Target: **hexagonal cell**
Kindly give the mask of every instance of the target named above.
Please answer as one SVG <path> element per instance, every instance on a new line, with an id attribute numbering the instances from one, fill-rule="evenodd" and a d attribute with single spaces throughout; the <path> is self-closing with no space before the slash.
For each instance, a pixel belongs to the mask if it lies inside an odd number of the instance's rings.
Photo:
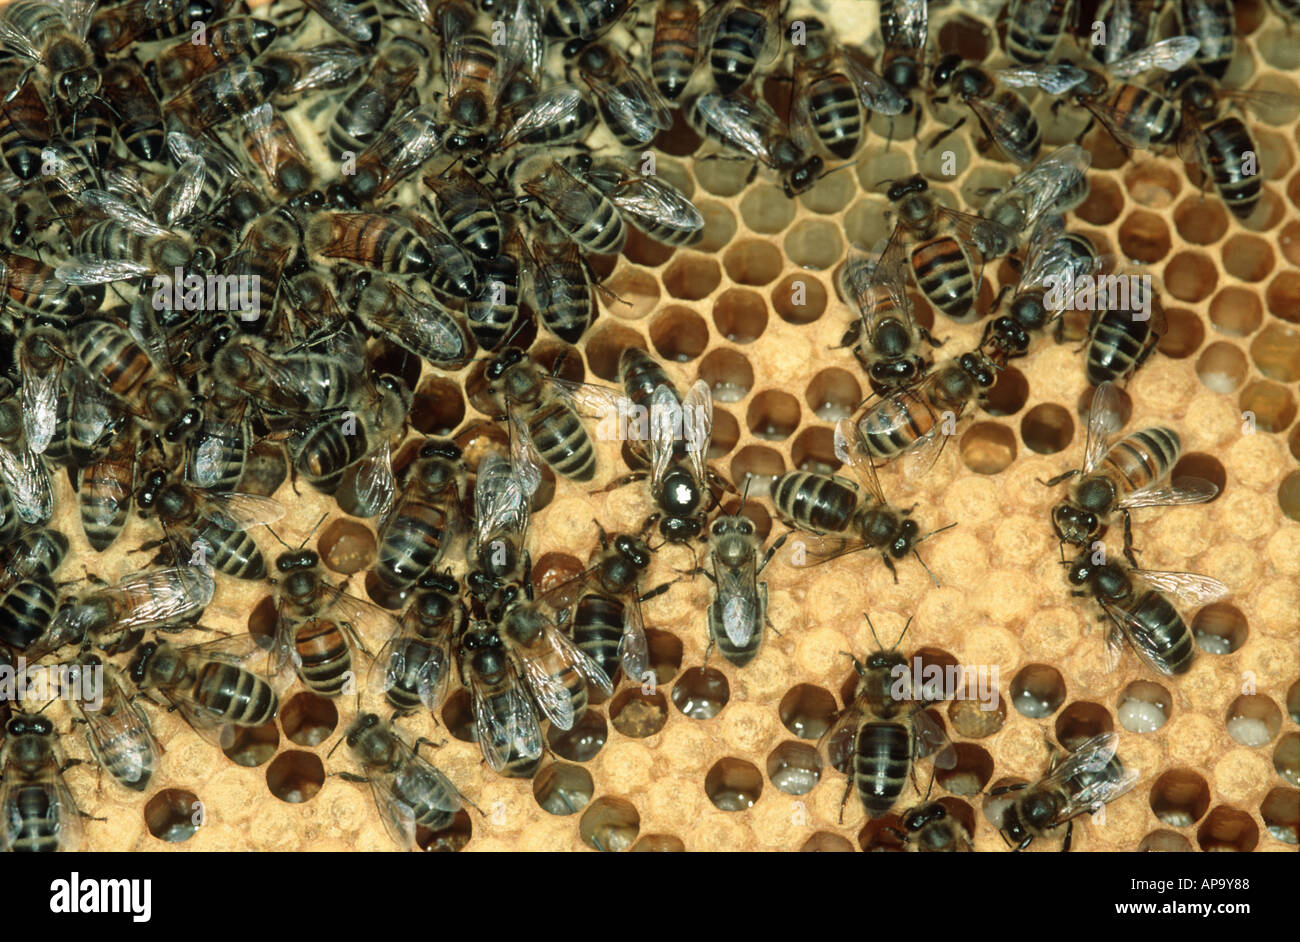
<path id="1" fill-rule="evenodd" d="M 291 750 L 278 755 L 267 768 L 266 775 L 267 784 L 271 793 L 280 800 L 289 803 L 303 803 L 311 800 L 324 784 L 325 772 L 320 758 L 316 754 L 297 750 Z"/>
<path id="2" fill-rule="evenodd" d="M 1180 237 L 1186 242 L 1197 245 L 1210 245 L 1220 240 L 1228 229 L 1228 215 L 1221 202 L 1197 195 L 1190 196 L 1179 203 L 1173 214 L 1175 227 Z"/>
<path id="3" fill-rule="evenodd" d="M 547 739 L 549 747 L 560 758 L 579 763 L 591 761 L 601 750 L 608 738 L 608 727 L 605 717 L 596 710 L 588 709 L 575 723 L 570 730 L 561 730 L 552 726 L 547 729 Z"/>
<path id="4" fill-rule="evenodd" d="M 906 850 L 901 836 L 901 818 L 899 814 L 891 813 L 875 819 L 869 819 L 859 832 L 857 838 L 859 848 L 864 852 L 874 853 L 878 852 L 883 853 L 888 852 L 897 853 Z"/>
<path id="5" fill-rule="evenodd" d="M 466 742 L 477 742 L 476 721 L 471 697 L 467 688 L 454 689 L 447 697 L 441 711 L 441 718 L 444 726 L 455 739 Z M 592 714 L 589 710 L 583 718 Z"/>
<path id="6" fill-rule="evenodd" d="M 1263 317 L 1262 304 L 1257 293 L 1244 288 L 1228 286 L 1220 290 L 1210 302 L 1209 313 L 1211 322 L 1220 332 L 1233 336 L 1246 336 L 1254 332 L 1261 324 Z"/>
<path id="7" fill-rule="evenodd" d="M 1066 686 L 1061 673 L 1054 667 L 1044 664 L 1030 664 L 1021 668 L 1012 680 L 1009 690 L 1012 704 L 1019 713 L 1034 720 L 1051 716 L 1065 700 Z"/>
<path id="8" fill-rule="evenodd" d="M 862 401 L 862 390 L 856 378 L 847 370 L 831 367 L 817 373 L 807 387 L 805 401 L 816 416 L 823 421 L 832 423 L 852 415 Z"/>
<path id="9" fill-rule="evenodd" d="M 634 845 L 630 848 L 630 852 L 651 852 L 658 853 L 662 852 L 677 853 L 685 852 L 685 845 L 681 839 L 671 835 L 645 835 L 636 841 Z"/>
<path id="10" fill-rule="evenodd" d="M 990 389 L 981 405 L 982 409 L 990 415 L 1001 417 L 1013 415 L 1023 408 L 1028 399 L 1029 389 L 1028 380 L 1016 367 L 1008 366 L 998 372 L 994 386 Z"/>
<path id="11" fill-rule="evenodd" d="M 1174 359 L 1185 358 L 1196 352 L 1204 341 L 1205 329 L 1202 320 L 1195 313 L 1179 308 L 1165 308 L 1166 332 L 1158 341 L 1157 348 L 1161 354 Z"/>
<path id="12" fill-rule="evenodd" d="M 203 821 L 203 806 L 195 794 L 185 789 L 170 788 L 159 791 L 148 800 L 144 808 L 144 816 L 147 829 L 154 838 L 170 843 L 181 843 L 192 837 Z"/>
<path id="13" fill-rule="evenodd" d="M 531 357 L 539 368 L 548 374 L 555 375 L 567 381 L 575 383 L 583 382 L 586 378 L 583 358 L 580 352 L 571 345 L 560 341 L 543 339 L 534 343 L 529 352 Z"/>
<path id="14" fill-rule="evenodd" d="M 237 726 L 231 728 L 223 737 L 222 750 L 226 757 L 238 765 L 246 767 L 255 767 L 269 761 L 278 749 L 280 734 L 277 724 L 273 721 L 256 727 Z"/>
<path id="15" fill-rule="evenodd" d="M 852 853 L 854 849 L 853 844 L 847 839 L 839 835 L 823 831 L 818 831 L 811 835 L 800 848 L 800 852 L 835 852 Z"/>
<path id="16" fill-rule="evenodd" d="M 1162 823 L 1172 827 L 1189 827 L 1201 819 L 1209 808 L 1210 800 L 1210 789 L 1204 778 L 1192 769 L 1170 769 L 1165 772 L 1152 784 L 1149 795 L 1149 802 L 1151 809 Z"/>
<path id="17" fill-rule="evenodd" d="M 1171 204 L 1181 188 L 1182 182 L 1178 174 L 1170 167 L 1152 160 L 1131 162 L 1124 170 L 1124 185 L 1129 195 L 1139 204 L 1156 208 L 1162 208 Z"/>
<path id="18" fill-rule="evenodd" d="M 858 179 L 862 191 L 870 193 L 878 192 L 880 181 L 898 179 L 910 176 L 914 171 L 910 156 L 899 147 L 886 150 L 877 143 L 871 142 L 859 152 L 854 172 Z"/>
<path id="19" fill-rule="evenodd" d="M 625 266 L 601 282 L 603 290 L 599 295 L 605 310 L 624 320 L 635 320 L 646 316 L 658 306 L 661 295 L 658 281 L 649 272 L 629 266 Z"/>
<path id="20" fill-rule="evenodd" d="M 1263 280 L 1274 268 L 1273 248 L 1263 239 L 1253 235 L 1240 234 L 1230 238 L 1223 247 L 1222 254 L 1223 265 L 1226 272 L 1244 281 L 1255 282 Z"/>
<path id="21" fill-rule="evenodd" d="M 369 358 L 371 368 L 379 375 L 390 374 L 401 378 L 410 389 L 416 388 L 422 369 L 422 359 L 399 346 L 390 342 L 385 337 L 374 341 Z"/>
<path id="22" fill-rule="evenodd" d="M 893 225 L 885 218 L 884 205 L 879 200 L 869 199 L 862 199 L 853 204 L 844 216 L 844 234 L 852 246 L 862 251 L 871 252 L 884 245 L 893 231 Z"/>
<path id="23" fill-rule="evenodd" d="M 755 395 L 749 405 L 746 416 L 746 424 L 752 434 L 758 438 L 773 441 L 784 441 L 799 427 L 801 410 L 798 400 L 789 394 L 778 390 L 769 389 Z"/>
<path id="24" fill-rule="evenodd" d="M 547 595 L 562 585 L 570 584 L 586 567 L 575 557 L 567 553 L 549 552 L 538 557 L 533 561 L 532 584 L 536 595 Z M 580 586 L 573 583 L 572 590 L 563 592 L 550 599 L 557 606 L 568 607 L 575 603 Z"/>
<path id="25" fill-rule="evenodd" d="M 821 761 L 817 750 L 805 743 L 788 741 L 779 745 L 769 754 L 766 765 L 768 778 L 777 789 L 789 795 L 804 795 L 811 791 L 819 781 L 821 773 Z"/>
<path id="26" fill-rule="evenodd" d="M 1121 250 L 1130 261 L 1151 264 L 1159 261 L 1167 255 L 1171 246 L 1170 234 L 1167 225 L 1162 217 L 1144 210 L 1134 210 L 1124 219 L 1119 228 L 1119 242 Z"/>
<path id="27" fill-rule="evenodd" d="M 671 296 L 686 300 L 699 300 L 708 296 L 717 288 L 721 280 L 721 268 L 713 258 L 699 255 L 693 252 L 684 252 L 678 254 L 670 263 L 662 275 L 663 284 Z"/>
<path id="28" fill-rule="evenodd" d="M 730 278 L 738 284 L 756 286 L 766 285 L 777 278 L 783 267 L 783 261 L 779 249 L 769 242 L 751 239 L 734 243 L 728 248 L 723 257 L 724 266 Z"/>
<path id="29" fill-rule="evenodd" d="M 956 732 L 963 737 L 974 739 L 983 738 L 994 734 L 1002 728 L 1006 718 L 1006 702 L 994 689 L 991 693 L 993 698 L 991 702 L 969 698 L 950 700 L 947 710 L 949 721 Z M 971 683 L 975 678 L 973 674 L 967 676 L 967 684 Z"/>
<path id="30" fill-rule="evenodd" d="M 779 452 L 765 446 L 757 445 L 749 445 L 742 448 L 732 459 L 730 466 L 730 476 L 734 485 L 752 497 L 767 497 L 773 480 L 786 470 L 784 460 Z"/>
<path id="31" fill-rule="evenodd" d="M 676 676 L 681 666 L 683 654 L 683 646 L 681 640 L 672 632 L 649 628 L 645 628 L 647 641 L 648 663 L 655 676 L 655 682 L 660 685 L 666 685 Z"/>
<path id="32" fill-rule="evenodd" d="M 826 310 L 827 296 L 826 288 L 818 278 L 802 273 L 795 272 L 782 278 L 772 290 L 771 299 L 773 308 L 779 317 L 786 322 L 796 324 L 805 324 L 815 322 Z"/>
<path id="33" fill-rule="evenodd" d="M 1138 852 L 1191 852 L 1193 848 L 1187 838 L 1178 832 L 1165 829 L 1158 829 L 1147 834 L 1138 845 Z"/>
<path id="34" fill-rule="evenodd" d="M 1239 402 L 1242 412 L 1253 415 L 1256 428 L 1266 432 L 1283 432 L 1295 421 L 1297 410 L 1293 394 L 1287 387 L 1269 380 L 1260 379 L 1250 383 L 1241 392 Z"/>
<path id="35" fill-rule="evenodd" d="M 1258 843 L 1259 835 L 1258 827 L 1252 817 L 1246 813 L 1228 806 L 1221 805 L 1215 807 L 1201 824 L 1197 831 L 1197 843 L 1202 851 L 1250 852 L 1254 850 Z"/>
<path id="36" fill-rule="evenodd" d="M 683 109 L 674 109 L 672 126 L 655 137 L 653 146 L 667 154 L 680 157 L 687 157 L 695 154 L 703 141 L 690 126 Z M 730 161 L 715 160 L 717 161 L 702 161 L 701 164 L 731 163 Z M 696 165 L 695 170 L 698 179 L 700 166 Z"/>
<path id="37" fill-rule="evenodd" d="M 1252 212 L 1241 222 L 1244 228 L 1257 232 L 1268 232 L 1275 228 L 1281 221 L 1286 211 L 1283 201 L 1270 187 L 1265 186 L 1260 190 L 1259 198 Z M 1267 167 L 1261 162 L 1262 172 L 1268 173 Z"/>
<path id="38" fill-rule="evenodd" d="M 715 762 L 706 775 L 704 786 L 706 794 L 714 806 L 723 811 L 743 811 L 749 809 L 759 799 L 762 789 L 762 775 L 757 767 L 745 760 L 731 757 L 725 757 Z"/>
<path id="39" fill-rule="evenodd" d="M 1260 805 L 1260 815 L 1270 836 L 1281 842 L 1294 845 L 1300 843 L 1300 791 L 1278 787 L 1271 790 Z"/>
<path id="40" fill-rule="evenodd" d="M 616 852 L 626 850 L 634 844 L 639 833 L 640 821 L 639 814 L 631 803 L 621 798 L 606 796 L 595 800 L 584 812 L 579 825 L 579 834 L 582 841 L 594 850 Z"/>
<path id="41" fill-rule="evenodd" d="M 796 224 L 784 237 L 785 252 L 790 261 L 804 269 L 825 270 L 831 268 L 840 260 L 843 250 L 843 245 L 837 225 L 817 219 L 807 219 Z"/>
<path id="42" fill-rule="evenodd" d="M 989 752 L 977 744 L 964 742 L 953 743 L 956 754 L 956 764 L 951 768 L 935 769 L 935 782 L 955 795 L 971 796 L 980 793 L 991 779 L 994 768 L 993 758 Z"/>
<path id="43" fill-rule="evenodd" d="M 1265 294 L 1265 301 L 1270 313 L 1285 321 L 1300 322 L 1300 273 L 1293 271 L 1282 271 L 1277 274 L 1268 285 Z"/>
<path id="44" fill-rule="evenodd" d="M 829 729 L 839 711 L 834 696 L 822 687 L 809 684 L 799 684 L 789 689 L 780 702 L 778 709 L 781 722 L 790 733 L 802 739 L 817 740 Z"/>
<path id="45" fill-rule="evenodd" d="M 778 186 L 756 182 L 753 186 L 749 187 L 741 198 L 740 207 L 741 216 L 748 228 L 756 233 L 772 235 L 783 230 L 793 221 L 797 206 L 795 202 L 787 198 Z"/>
<path id="46" fill-rule="evenodd" d="M 739 352 L 726 348 L 718 348 L 709 352 L 700 362 L 699 377 L 708 383 L 715 401 L 725 403 L 736 402 L 744 398 L 753 386 L 754 378 L 753 370 L 747 358 Z"/>
<path id="47" fill-rule="evenodd" d="M 713 321 L 718 332 L 733 343 L 744 344 L 752 343 L 761 336 L 767 325 L 767 306 L 763 297 L 755 292 L 742 288 L 729 288 L 715 299 L 713 307 Z"/>
<path id="48" fill-rule="evenodd" d="M 1278 502 L 1284 514 L 1292 520 L 1300 520 L 1300 471 L 1292 471 L 1278 487 Z"/>
<path id="49" fill-rule="evenodd" d="M 365 568 L 373 561 L 376 548 L 376 539 L 370 528 L 351 520 L 338 518 L 325 528 L 317 542 L 321 560 L 333 572 L 350 575 Z"/>
<path id="50" fill-rule="evenodd" d="M 1300 331 L 1279 323 L 1271 323 L 1263 329 L 1250 345 L 1250 358 L 1262 374 L 1271 379 L 1286 383 L 1300 381 Z"/>
<path id="51" fill-rule="evenodd" d="M 1118 218 L 1124 206 L 1124 196 L 1118 184 L 1109 177 L 1095 174 L 1089 178 L 1089 193 L 1082 203 L 1075 209 L 1075 214 L 1081 219 L 1090 224 L 1101 227 L 1108 225 Z"/>
<path id="52" fill-rule="evenodd" d="M 1164 268 L 1164 281 L 1167 292 L 1174 297 L 1183 301 L 1196 302 L 1208 297 L 1216 288 L 1218 280 L 1218 271 L 1214 260 L 1199 251 L 1184 250 L 1174 255 Z"/>
<path id="53" fill-rule="evenodd" d="M 1087 740 L 1099 735 L 1113 731 L 1113 727 L 1110 712 L 1101 704 L 1089 701 L 1074 701 L 1065 707 L 1055 722 L 1055 734 L 1058 743 L 1068 750 L 1076 749 Z"/>
<path id="54" fill-rule="evenodd" d="M 1225 726 L 1230 736 L 1240 744 L 1250 747 L 1266 745 L 1277 735 L 1281 728 L 1282 712 L 1271 699 L 1262 695 L 1243 695 L 1236 698 L 1228 708 L 1225 717 Z"/>
<path id="55" fill-rule="evenodd" d="M 586 355 L 591 371 L 596 377 L 611 383 L 617 383 L 619 379 L 619 361 L 623 351 L 631 347 L 646 350 L 645 340 L 639 332 L 629 327 L 607 320 L 604 324 L 596 327 L 588 336 L 586 347 Z"/>
<path id="56" fill-rule="evenodd" d="M 855 195 L 854 177 L 846 173 L 831 173 L 820 178 L 812 188 L 799 196 L 799 201 L 812 212 L 820 214 L 835 214 L 841 211 Z"/>
<path id="57" fill-rule="evenodd" d="M 914 153 L 918 171 L 930 179 L 952 179 L 962 176 L 970 164 L 970 150 L 964 137 L 953 135 L 945 138 L 942 147 L 919 149 Z"/>
<path id="58" fill-rule="evenodd" d="M 1116 714 L 1122 727 L 1130 732 L 1141 733 L 1154 732 L 1162 727 L 1171 715 L 1173 706 L 1171 694 L 1163 685 L 1149 681 L 1134 681 L 1125 687 L 1118 697 Z"/>
<path id="59" fill-rule="evenodd" d="M 628 687 L 617 693 L 609 705 L 610 723 L 623 735 L 633 738 L 645 738 L 658 733 L 666 723 L 668 714 L 667 701 L 657 689 L 650 693 L 643 693 L 641 687 Z"/>
<path id="60" fill-rule="evenodd" d="M 665 361 L 687 362 L 700 356 L 707 348 L 709 337 L 707 322 L 692 309 L 682 306 L 667 306 L 655 316 L 650 325 L 650 339 L 656 353 Z"/>
<path id="61" fill-rule="evenodd" d="M 700 251 L 709 252 L 717 252 L 731 242 L 737 230 L 737 223 L 734 213 L 726 205 L 710 200 L 694 200 L 694 204 L 706 223 L 693 247 Z"/>
<path id="62" fill-rule="evenodd" d="M 1245 380 L 1248 366 L 1245 355 L 1235 345 L 1222 341 L 1211 344 L 1203 350 L 1197 359 L 1195 368 L 1199 379 L 1207 388 L 1220 393 L 1231 393 Z"/>
<path id="63" fill-rule="evenodd" d="M 561 762 L 555 762 L 538 772 L 532 782 L 533 795 L 539 806 L 553 815 L 562 816 L 576 813 L 586 806 L 594 794 L 594 783 L 589 772 L 580 766 Z"/>
<path id="64" fill-rule="evenodd" d="M 834 451 L 834 432 L 826 426 L 809 426 L 798 434 L 791 446 L 791 459 L 793 467 L 800 470 L 818 473 L 834 473 L 842 466 Z"/>
<path id="65" fill-rule="evenodd" d="M 674 253 L 676 247 L 657 241 L 634 227 L 628 227 L 627 239 L 623 249 L 623 254 L 630 262 L 650 268 L 655 268 L 667 261 Z"/>
<path id="66" fill-rule="evenodd" d="M 671 698 L 681 712 L 692 719 L 705 720 L 715 717 L 722 711 L 730 697 L 729 686 L 726 676 L 719 671 L 706 667 L 687 668 L 672 689 Z"/>
<path id="67" fill-rule="evenodd" d="M 978 422 L 971 425 L 962 436 L 960 444 L 960 453 L 965 466 L 975 472 L 988 475 L 997 474 L 1009 467 L 1016 457 L 1016 443 L 1014 433 L 1003 424 L 992 422 Z"/>
<path id="68" fill-rule="evenodd" d="M 420 383 L 415 392 L 409 417 L 410 424 L 418 431 L 426 435 L 445 436 L 451 434 L 465 418 L 465 401 L 459 384 L 444 377 L 430 376 Z"/>
<path id="69" fill-rule="evenodd" d="M 1300 680 L 1296 680 L 1288 689 L 1286 697 L 1286 707 L 1287 713 L 1293 723 L 1300 724 Z"/>
<path id="70" fill-rule="evenodd" d="M 1300 786 L 1300 732 L 1289 732 L 1278 740 L 1273 752 L 1273 762 L 1275 771 L 1284 780 L 1293 785 Z"/>
<path id="71" fill-rule="evenodd" d="M 738 421 L 729 413 L 725 410 L 715 408 L 713 415 L 713 424 L 708 452 L 708 459 L 716 460 L 728 454 L 734 448 L 738 441 L 740 432 Z"/>
<path id="72" fill-rule="evenodd" d="M 1030 410 L 1021 420 L 1021 439 L 1031 451 L 1041 454 L 1055 454 L 1067 448 L 1074 437 L 1074 421 L 1069 411 L 1063 407 L 1054 403 L 1041 403 Z"/>
<path id="73" fill-rule="evenodd" d="M 445 827 L 436 831 L 432 831 L 420 825 L 416 826 L 415 845 L 423 852 L 443 852 L 452 853 L 461 851 L 469 842 L 472 836 L 472 823 L 468 813 L 464 808 L 453 814 L 451 823 Z"/>
<path id="74" fill-rule="evenodd" d="M 338 712 L 332 700 L 304 690 L 282 704 L 279 716 L 280 722 L 286 736 L 295 744 L 307 747 L 316 746 L 323 742 L 334 732 L 338 724 Z"/>
<path id="75" fill-rule="evenodd" d="M 1219 489 L 1211 503 L 1221 498 L 1226 486 L 1226 473 L 1221 462 L 1214 455 L 1198 452 L 1190 452 L 1183 455 L 1171 471 L 1171 480 L 1176 480 L 1180 477 L 1194 477 L 1201 478 L 1213 484 Z"/>

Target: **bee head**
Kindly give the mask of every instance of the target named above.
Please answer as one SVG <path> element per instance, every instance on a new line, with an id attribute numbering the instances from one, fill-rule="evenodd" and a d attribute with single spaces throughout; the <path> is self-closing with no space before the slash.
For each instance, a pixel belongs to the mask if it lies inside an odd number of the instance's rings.
<path id="1" fill-rule="evenodd" d="M 1088 510 L 1068 502 L 1063 502 L 1052 509 L 1051 516 L 1054 529 L 1061 540 L 1075 544 L 1085 544 L 1098 533 L 1101 526 L 1097 516 Z"/>

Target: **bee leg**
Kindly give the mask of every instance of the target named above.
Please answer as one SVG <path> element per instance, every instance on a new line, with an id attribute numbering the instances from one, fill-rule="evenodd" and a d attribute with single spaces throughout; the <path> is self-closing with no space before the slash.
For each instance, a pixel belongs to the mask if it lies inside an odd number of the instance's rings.
<path id="1" fill-rule="evenodd" d="M 649 471 L 635 471 L 616 479 L 604 488 L 591 492 L 593 494 L 605 493 L 638 481 L 644 480 L 649 477 Z"/>
<path id="2" fill-rule="evenodd" d="M 440 748 L 446 744 L 446 740 L 440 743 L 435 742 L 424 737 L 420 737 L 415 742 L 413 749 L 417 755 L 420 747 L 426 745 L 435 748 Z"/>
<path id="3" fill-rule="evenodd" d="M 371 780 L 367 777 L 348 772 L 336 772 L 328 774 L 337 776 L 347 781 L 357 783 L 367 783 Z"/>
<path id="4" fill-rule="evenodd" d="M 963 126 L 966 122 L 967 118 L 963 116 L 952 126 L 936 135 L 925 149 L 926 153 L 934 148 L 945 138 Z"/>
<path id="5" fill-rule="evenodd" d="M 893 576 L 894 582 L 898 584 L 898 578 L 896 568 L 891 558 L 886 553 L 882 553 L 882 558 L 885 564 Z"/>
<path id="6" fill-rule="evenodd" d="M 922 326 L 917 325 L 918 332 L 922 339 L 926 341 L 931 347 L 936 348 L 943 346 L 945 341 L 935 339 L 928 329 Z"/>
<path id="7" fill-rule="evenodd" d="M 1060 484 L 1061 482 L 1079 474 L 1079 470 L 1074 469 L 1065 472 L 1052 478 L 1047 481 L 1039 481 L 1039 483 L 1046 487 L 1054 487 Z"/>
<path id="8" fill-rule="evenodd" d="M 644 602 L 664 593 L 674 584 L 679 580 L 675 579 L 660 585 L 639 596 L 638 602 Z"/>
<path id="9" fill-rule="evenodd" d="M 1002 786 L 992 789 L 987 793 L 991 797 L 995 797 L 1015 791 L 1027 788 L 1027 783 L 1019 783 L 1010 785 Z"/>
<path id="10" fill-rule="evenodd" d="M 1126 509 L 1121 511 L 1124 523 L 1124 547 L 1123 552 L 1126 559 L 1133 568 L 1138 568 L 1134 550 L 1131 523 L 1131 516 L 1128 510 Z"/>
<path id="11" fill-rule="evenodd" d="M 1072 843 L 1073 823 L 1073 818 L 1067 824 L 1066 833 L 1061 852 L 1069 852 Z"/>
<path id="12" fill-rule="evenodd" d="M 1090 116 L 1089 120 L 1082 130 L 1076 138 L 1076 143 L 1081 142 L 1093 128 L 1096 122 L 1095 116 Z"/>
<path id="13" fill-rule="evenodd" d="M 790 534 L 788 530 L 787 532 L 777 539 L 767 551 L 762 558 L 755 572 L 756 576 L 760 574 L 766 566 L 787 540 Z"/>
<path id="14" fill-rule="evenodd" d="M 852 790 L 853 786 L 853 779 L 851 775 L 847 779 L 846 786 L 840 804 L 839 823 L 843 825 L 844 810 Z"/>
<path id="15" fill-rule="evenodd" d="M 891 825 L 886 825 L 880 829 L 881 831 L 890 833 L 897 837 L 900 842 L 904 844 L 908 843 L 908 836 L 902 831 Z"/>

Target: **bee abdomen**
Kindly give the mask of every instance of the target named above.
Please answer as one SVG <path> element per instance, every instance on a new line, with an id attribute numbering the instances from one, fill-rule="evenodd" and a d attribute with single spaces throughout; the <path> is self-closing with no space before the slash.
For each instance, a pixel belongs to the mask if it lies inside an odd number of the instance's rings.
<path id="1" fill-rule="evenodd" d="M 868 723 L 859 730 L 854 757 L 854 772 L 857 791 L 870 817 L 874 819 L 887 814 L 904 788 L 911 762 L 912 745 L 908 727 L 897 723 Z"/>
<path id="2" fill-rule="evenodd" d="M 832 154 L 843 159 L 850 158 L 858 146 L 862 129 L 863 118 L 856 92 L 849 80 L 841 74 L 835 74 L 816 81 L 807 89 L 812 123 L 821 142 Z"/>
<path id="3" fill-rule="evenodd" d="M 528 425 L 531 437 L 539 453 L 558 475 L 579 481 L 588 481 L 593 478 L 595 469 L 595 454 L 591 440 L 579 417 L 563 403 L 553 402 L 535 412 L 529 419 Z"/>
<path id="4" fill-rule="evenodd" d="M 586 595 L 579 601 L 575 611 L 573 623 L 573 639 L 578 648 L 600 666 L 605 672 L 607 677 L 613 678 L 620 666 L 618 647 L 623 631 L 624 605 L 620 600 L 596 595 Z"/>
<path id="5" fill-rule="evenodd" d="M 244 726 L 258 726 L 270 721 L 278 711 L 278 698 L 268 683 L 259 677 L 232 664 L 206 661 L 200 668 L 194 684 L 193 698 L 196 703 L 229 723 Z"/>
<path id="6" fill-rule="evenodd" d="M 962 319 L 969 313 L 973 302 L 973 278 L 970 259 L 955 239 L 944 236 L 918 246 L 911 254 L 911 264 L 917 284 L 925 297 L 951 318 Z"/>
<path id="7" fill-rule="evenodd" d="M 211 554 L 207 561 L 217 570 L 237 578 L 252 580 L 261 579 L 267 574 L 265 559 L 252 537 L 242 531 L 230 531 L 206 521 L 196 532 L 197 539 L 206 543 Z"/>
<path id="8" fill-rule="evenodd" d="M 801 528 L 818 533 L 841 533 L 847 530 L 858 503 L 858 495 L 836 479 L 809 472 L 794 471 L 783 474 L 776 479 L 771 490 L 774 503 L 779 511 Z"/>
<path id="9" fill-rule="evenodd" d="M 1124 481 L 1128 492 L 1137 490 L 1164 476 L 1177 462 L 1181 449 L 1180 438 L 1175 431 L 1162 427 L 1153 427 L 1136 432 L 1128 436 L 1110 449 L 1106 462 Z"/>
<path id="10" fill-rule="evenodd" d="M 402 506 L 397 517 L 386 527 L 379 549 L 375 570 L 380 579 L 393 588 L 407 588 L 438 562 L 443 550 L 447 521 L 445 513 L 432 505 L 411 501 Z"/>
<path id="11" fill-rule="evenodd" d="M 295 650 L 298 656 L 297 671 L 304 684 L 314 691 L 324 696 L 335 696 L 342 692 L 352 668 L 351 651 L 347 639 L 336 624 L 328 620 L 314 619 L 299 627 L 294 636 Z"/>
<path id="12" fill-rule="evenodd" d="M 54 852 L 58 850 L 61 806 L 54 798 L 52 789 L 47 784 L 31 784 L 17 787 L 10 799 L 6 808 L 1 809 L 13 830 L 12 851 L 17 852 Z"/>
<path id="13" fill-rule="evenodd" d="M 1183 619 L 1165 596 L 1157 591 L 1148 590 L 1139 597 L 1131 610 L 1133 620 L 1129 627 L 1133 640 L 1162 671 L 1171 675 L 1183 674 L 1190 669 L 1195 655 L 1191 633 Z"/>
<path id="14" fill-rule="evenodd" d="M 1136 321 L 1130 311 L 1121 308 L 1101 314 L 1089 346 L 1087 361 L 1087 379 L 1094 385 L 1125 378 L 1135 371 L 1152 348 L 1150 320 Z"/>

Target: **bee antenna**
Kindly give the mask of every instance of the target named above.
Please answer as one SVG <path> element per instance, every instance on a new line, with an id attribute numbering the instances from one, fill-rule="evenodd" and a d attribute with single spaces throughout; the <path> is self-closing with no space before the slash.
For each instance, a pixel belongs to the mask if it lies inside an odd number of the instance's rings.
<path id="1" fill-rule="evenodd" d="M 874 628 L 874 625 L 871 620 L 869 614 L 864 611 L 863 615 L 866 620 L 878 648 L 884 651 L 884 647 L 879 638 Z"/>
<path id="2" fill-rule="evenodd" d="M 819 180 L 823 179 L 831 174 L 855 165 L 859 161 L 855 160 L 845 162 L 834 168 L 825 171 L 816 178 Z"/>
<path id="3" fill-rule="evenodd" d="M 39 710 L 35 711 L 34 715 L 38 715 L 44 712 L 52 703 L 56 702 L 57 698 L 53 698 L 45 703 Z"/>
<path id="4" fill-rule="evenodd" d="M 915 616 L 911 615 L 907 620 L 903 629 L 890 650 L 896 650 L 906 634 L 909 628 L 911 623 Z"/>
<path id="5" fill-rule="evenodd" d="M 266 525 L 266 529 L 284 546 L 288 549 L 292 550 L 293 548 L 286 542 L 268 525 Z"/>
<path id="6" fill-rule="evenodd" d="M 917 558 L 918 562 L 927 573 L 936 587 L 940 587 L 940 585 L 933 573 L 925 563 L 917 550 L 913 547 L 913 555 Z"/>
<path id="7" fill-rule="evenodd" d="M 328 516 L 328 511 L 322 515 L 322 516 L 300 544 L 300 550 L 309 541 L 316 531 Z"/>
<path id="8" fill-rule="evenodd" d="M 346 739 L 347 733 L 342 734 L 327 754 L 327 760 L 332 757 L 332 756 L 337 749 Z"/>
<path id="9" fill-rule="evenodd" d="M 942 527 L 931 531 L 915 541 L 918 544 L 939 533 L 943 532 L 956 526 L 958 522 L 954 522 Z"/>
<path id="10" fill-rule="evenodd" d="M 748 492 L 754 476 L 747 476 L 745 482 L 742 492 L 742 500 L 740 506 L 737 511 L 737 515 L 742 514 L 747 501 Z"/>

